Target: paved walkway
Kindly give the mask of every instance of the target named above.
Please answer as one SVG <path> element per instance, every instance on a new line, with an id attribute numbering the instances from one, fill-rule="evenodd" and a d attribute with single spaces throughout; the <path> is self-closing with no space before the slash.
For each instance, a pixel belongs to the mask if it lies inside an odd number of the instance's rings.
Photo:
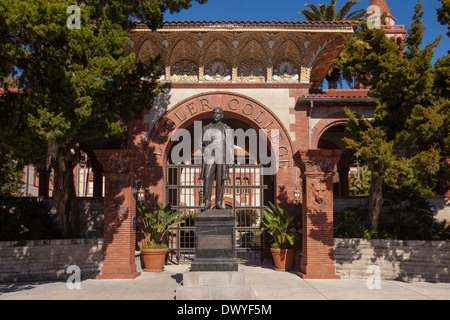
<path id="1" fill-rule="evenodd" d="M 300 278 L 293 272 L 280 272 L 274 271 L 272 266 L 240 266 L 245 270 L 246 277 L 252 286 L 257 299 L 262 300 L 436 300 L 450 300 L 450 283 L 404 282 L 381 280 L 381 289 L 368 290 L 366 280 L 304 280 Z M 182 274 L 188 269 L 188 265 L 178 266 L 166 266 L 166 271 L 161 273 L 149 273 L 143 272 L 141 276 L 133 280 L 85 280 L 80 283 L 80 289 L 68 289 L 66 282 L 37 282 L 15 283 L 0 283 L 0 300 L 140 300 L 174 300 L 176 288 L 182 279 Z"/>

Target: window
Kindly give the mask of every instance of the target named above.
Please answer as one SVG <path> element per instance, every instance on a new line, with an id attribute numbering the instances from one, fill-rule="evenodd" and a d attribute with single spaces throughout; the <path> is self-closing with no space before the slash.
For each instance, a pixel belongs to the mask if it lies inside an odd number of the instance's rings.
<path id="1" fill-rule="evenodd" d="M 243 179 L 243 184 L 244 186 L 248 186 L 249 184 L 249 177 L 248 179 L 247 177 Z M 242 192 L 243 194 L 247 194 L 249 193 L 249 189 L 247 188 L 243 189 L 242 188 Z"/>

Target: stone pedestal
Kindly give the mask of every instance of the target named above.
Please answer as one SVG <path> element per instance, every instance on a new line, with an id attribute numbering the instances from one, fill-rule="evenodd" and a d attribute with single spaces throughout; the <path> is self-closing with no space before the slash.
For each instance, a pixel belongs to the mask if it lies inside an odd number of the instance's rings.
<path id="1" fill-rule="evenodd" d="M 230 209 L 218 210 L 208 210 L 199 214 L 194 220 L 196 229 L 195 233 L 196 247 L 196 259 L 191 263 L 191 272 L 199 272 L 208 271 L 212 272 L 223 271 L 238 271 L 238 264 L 235 258 L 235 218 Z"/>
<path id="2" fill-rule="evenodd" d="M 253 300 L 255 297 L 250 285 L 246 279 L 243 270 L 239 270 L 238 264 L 235 258 L 235 218 L 230 209 L 224 210 L 209 210 L 201 213 L 194 218 L 196 230 L 196 259 L 192 262 L 190 271 L 183 274 L 183 285 L 178 287 L 176 291 L 176 300 Z"/>
<path id="3" fill-rule="evenodd" d="M 227 272 L 187 272 L 183 274 L 183 285 L 178 287 L 176 290 L 176 299 L 179 300 L 255 300 L 255 295 L 248 281 L 246 280 L 244 271 L 240 270 L 241 271 Z"/>

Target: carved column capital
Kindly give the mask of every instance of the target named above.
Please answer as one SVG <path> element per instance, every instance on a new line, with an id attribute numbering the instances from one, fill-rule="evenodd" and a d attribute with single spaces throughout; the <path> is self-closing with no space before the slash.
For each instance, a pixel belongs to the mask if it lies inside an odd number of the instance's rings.
<path id="1" fill-rule="evenodd" d="M 302 175 L 309 174 L 325 174 L 333 173 L 335 165 L 338 163 L 342 155 L 343 151 L 339 150 L 323 150 L 319 149 L 317 150 L 299 151 L 294 155 L 294 159 L 296 166 L 300 168 Z"/>

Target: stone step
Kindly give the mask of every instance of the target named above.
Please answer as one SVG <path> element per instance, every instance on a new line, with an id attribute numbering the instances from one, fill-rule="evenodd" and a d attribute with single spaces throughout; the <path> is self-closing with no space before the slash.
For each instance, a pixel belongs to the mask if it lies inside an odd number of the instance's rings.
<path id="1" fill-rule="evenodd" d="M 243 270 L 231 272 L 230 271 L 212 272 L 194 272 L 188 271 L 183 274 L 183 278 L 182 285 L 178 286 L 176 290 L 176 299 L 179 300 L 255 300 L 255 295 L 249 283 L 245 278 L 245 274 Z"/>

